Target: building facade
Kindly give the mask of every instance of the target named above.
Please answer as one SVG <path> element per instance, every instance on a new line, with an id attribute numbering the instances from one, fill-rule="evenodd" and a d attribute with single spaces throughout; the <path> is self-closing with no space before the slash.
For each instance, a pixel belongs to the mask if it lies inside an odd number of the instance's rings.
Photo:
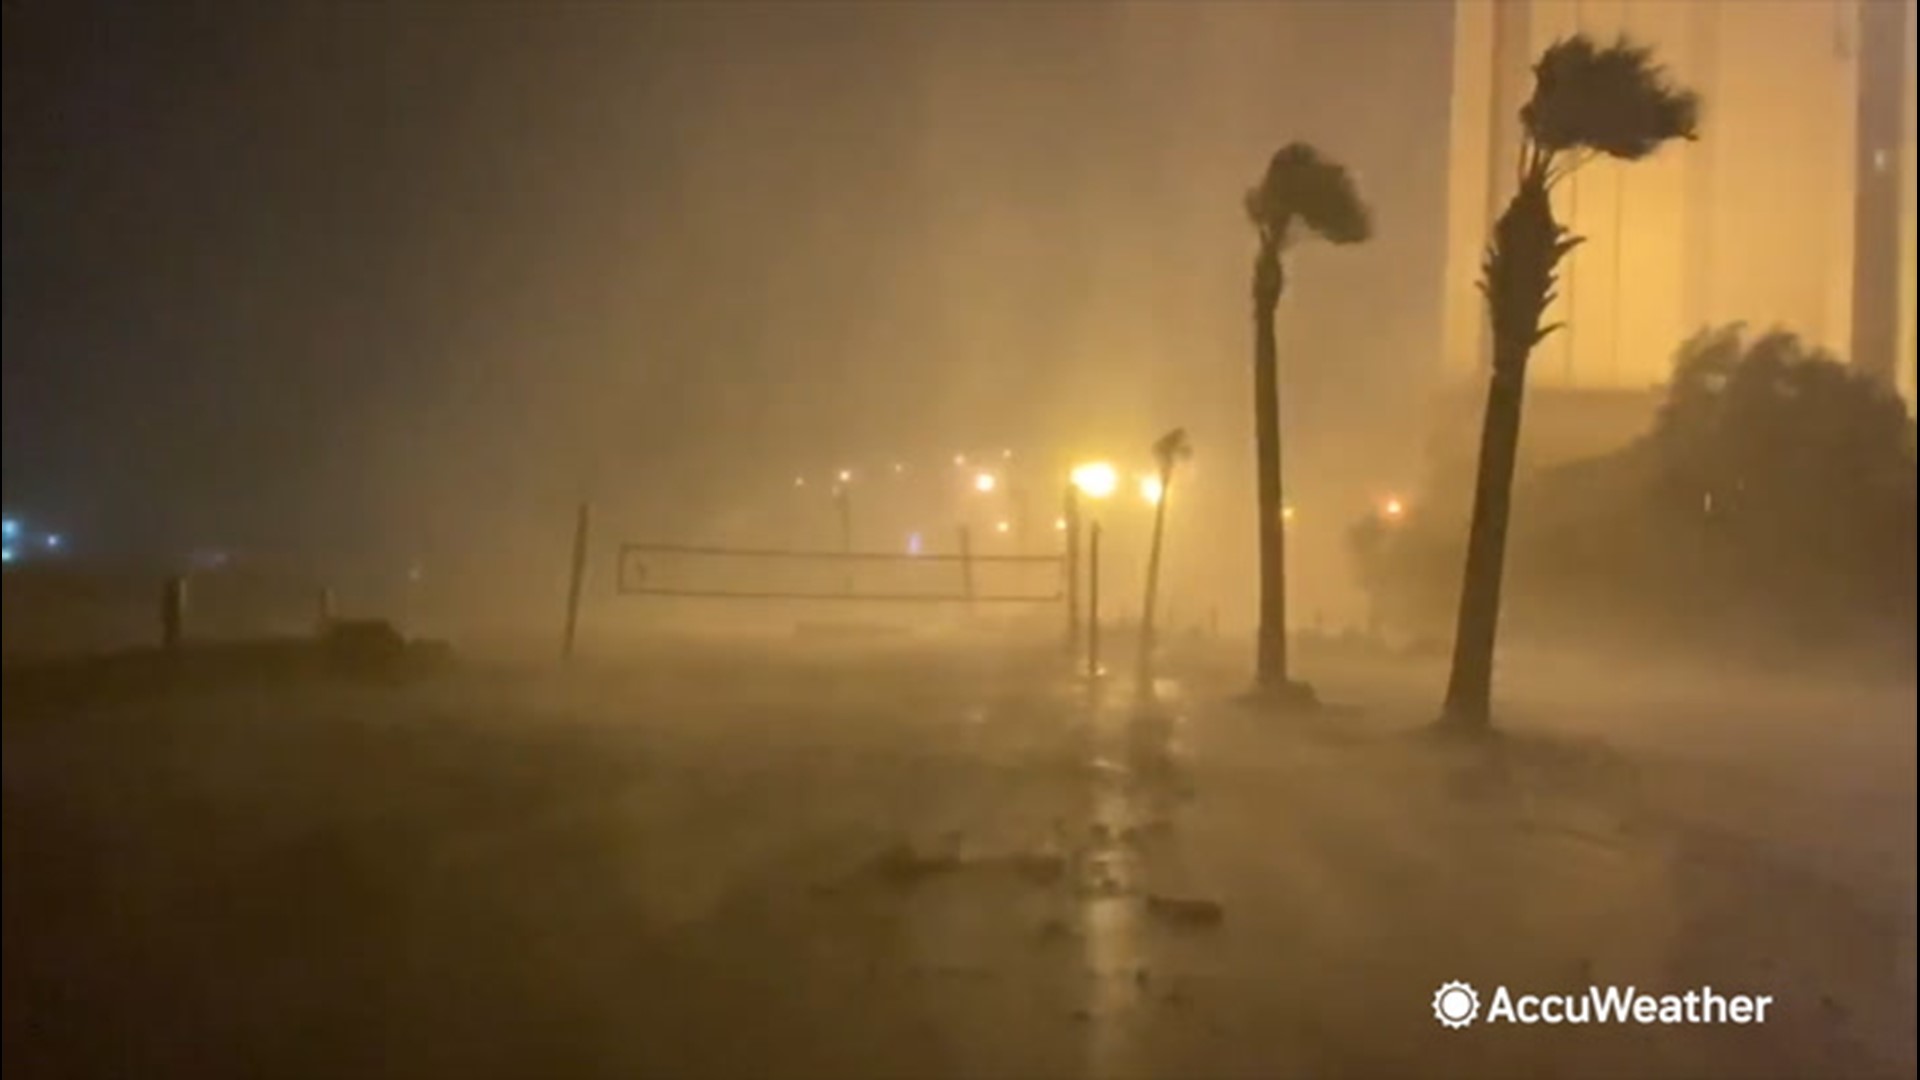
<path id="1" fill-rule="evenodd" d="M 1702 95 L 1701 139 L 1629 165 L 1602 158 L 1584 166 L 1557 189 L 1557 215 L 1586 242 L 1566 260 L 1552 321 L 1567 324 L 1534 352 L 1529 383 L 1544 390 L 1644 392 L 1666 382 L 1675 346 L 1703 326 L 1740 321 L 1759 329 L 1783 327 L 1885 378 L 1913 402 L 1915 281 L 1913 0 L 1458 0 L 1456 5 L 1445 311 L 1446 359 L 1454 376 L 1482 370 L 1490 351 L 1484 307 L 1475 285 L 1490 226 L 1512 193 L 1519 143 L 1518 111 L 1532 89 L 1531 63 L 1554 40 L 1579 32 L 1607 41 L 1621 34 L 1651 46 L 1676 79 Z"/>

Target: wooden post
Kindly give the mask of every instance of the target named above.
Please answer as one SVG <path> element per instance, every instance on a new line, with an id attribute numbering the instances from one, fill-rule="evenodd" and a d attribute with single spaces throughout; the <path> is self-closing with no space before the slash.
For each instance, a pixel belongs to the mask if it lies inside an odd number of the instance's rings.
<path id="1" fill-rule="evenodd" d="M 1087 672 L 1090 679 L 1099 677 L 1100 669 L 1099 657 L 1100 543 L 1102 531 L 1100 522 L 1094 520 L 1089 531 L 1087 557 L 1088 569 L 1087 656 Z"/>
<path id="2" fill-rule="evenodd" d="M 844 483 L 834 488 L 834 498 L 838 519 L 842 554 L 851 555 L 853 551 L 853 533 L 850 496 Z M 854 591 L 853 564 L 849 561 L 847 565 L 847 573 L 843 580 L 843 592 L 850 594 Z"/>
<path id="3" fill-rule="evenodd" d="M 183 643 L 187 596 L 187 578 L 181 574 L 168 577 L 164 583 L 161 601 L 162 648 L 169 653 L 177 652 Z"/>
<path id="4" fill-rule="evenodd" d="M 962 574 L 962 590 L 970 613 L 974 610 L 975 583 L 970 534 L 970 528 L 963 524 L 958 527 L 958 540 Z"/>
<path id="5" fill-rule="evenodd" d="M 570 575 L 563 643 L 563 660 L 570 660 L 574 652 L 576 640 L 579 609 L 586 568 L 590 522 L 590 503 L 582 502 L 578 507 L 572 549 Z"/>

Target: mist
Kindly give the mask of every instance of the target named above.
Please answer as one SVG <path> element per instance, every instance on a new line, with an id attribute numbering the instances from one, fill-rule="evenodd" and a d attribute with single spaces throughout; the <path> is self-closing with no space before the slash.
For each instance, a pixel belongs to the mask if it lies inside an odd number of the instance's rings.
<path id="1" fill-rule="evenodd" d="M 1249 478 L 1245 282 L 1252 245 L 1239 200 L 1279 141 L 1316 139 L 1348 161 L 1379 217 L 1379 241 L 1352 251 L 1303 253 L 1281 325 L 1292 481 L 1329 523 L 1409 473 L 1411 417 L 1436 377 L 1448 14 L 1427 3 L 1348 5 L 720 5 L 245 9 L 222 5 L 64 13 L 29 4 L 8 11 L 6 494 L 102 549 L 220 548 L 348 563 L 479 561 L 499 576 L 557 557 L 574 500 L 591 498 L 621 530 L 692 535 L 800 473 L 1008 446 L 1033 454 L 1139 454 L 1159 430 L 1187 425 L 1217 487 Z M 1235 497 L 1188 526 L 1240 565 L 1251 558 L 1251 518 Z M 1345 578 L 1338 545 L 1307 545 L 1305 578 Z"/>
<path id="2" fill-rule="evenodd" d="M 13 1075 L 530 1077 L 1913 1076 L 1915 1069 L 1915 609 L 1913 3 L 1314 0 L 1259 2 L 64 3 L 4 2 L 4 723 L 4 1058 Z M 1501 1009 L 1513 998 L 1589 1012 L 1536 1022 Z M 1606 1016 L 1596 1003 L 1624 992 L 1659 1014 Z"/>

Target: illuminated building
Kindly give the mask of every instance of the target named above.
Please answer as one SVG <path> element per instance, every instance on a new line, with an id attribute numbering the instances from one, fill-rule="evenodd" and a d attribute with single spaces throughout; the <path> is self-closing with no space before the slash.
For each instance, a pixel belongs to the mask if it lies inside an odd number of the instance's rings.
<path id="1" fill-rule="evenodd" d="M 1446 362 L 1454 377 L 1480 370 L 1490 352 L 1483 301 L 1475 287 L 1490 225 L 1511 195 L 1518 147 L 1518 110 L 1532 89 L 1531 62 L 1554 40 L 1580 31 L 1605 42 L 1622 33 L 1651 47 L 1679 83 L 1697 89 L 1703 100 L 1700 141 L 1667 147 L 1636 164 L 1595 159 L 1562 184 L 1556 194 L 1556 215 L 1586 242 L 1564 263 L 1558 300 L 1546 320 L 1567 325 L 1536 348 L 1528 375 L 1531 388 L 1587 396 L 1642 395 L 1665 381 L 1676 345 L 1704 326 L 1744 321 L 1756 330 L 1785 328 L 1883 378 L 1914 400 L 1914 0 L 1696 0 L 1461 0 L 1456 4 L 1445 308 Z"/>

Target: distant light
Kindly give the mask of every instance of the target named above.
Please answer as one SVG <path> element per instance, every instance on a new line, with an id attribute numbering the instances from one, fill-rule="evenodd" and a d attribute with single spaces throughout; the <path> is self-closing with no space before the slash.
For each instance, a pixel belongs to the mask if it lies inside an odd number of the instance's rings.
<path id="1" fill-rule="evenodd" d="M 1294 507 L 1290 505 L 1285 505 L 1282 509 L 1282 517 L 1283 521 L 1289 522 L 1293 521 L 1296 515 Z"/>
<path id="2" fill-rule="evenodd" d="M 1390 497 L 1382 504 L 1382 513 L 1389 518 L 1397 519 L 1403 516 L 1405 512 L 1405 506 L 1398 497 Z"/>
<path id="3" fill-rule="evenodd" d="M 837 473 L 838 479 L 842 483 L 847 483 L 851 481 L 852 477 L 852 470 L 843 468 Z"/>
<path id="4" fill-rule="evenodd" d="M 797 488 L 804 488 L 806 483 L 804 477 L 796 476 L 793 481 L 793 486 Z"/>
<path id="5" fill-rule="evenodd" d="M 62 535 L 58 533 L 50 533 L 43 538 L 43 542 L 46 547 L 51 550 L 59 550 L 63 547 L 64 539 Z"/>
<path id="6" fill-rule="evenodd" d="M 906 467 L 904 463 L 896 462 L 892 464 L 892 470 L 896 475 L 904 473 Z"/>
<path id="7" fill-rule="evenodd" d="M 1141 478 L 1139 487 L 1142 498 L 1150 505 L 1158 505 L 1164 494 L 1164 489 L 1161 481 L 1158 476 L 1148 475 Z"/>
<path id="8" fill-rule="evenodd" d="M 1074 467 L 1070 474 L 1071 483 L 1081 492 L 1091 498 L 1103 499 L 1111 495 L 1118 486 L 1118 475 L 1113 465 L 1103 462 L 1093 462 Z"/>
<path id="9" fill-rule="evenodd" d="M 3 528 L 4 539 L 10 541 L 19 537 L 21 526 L 17 519 L 8 517 L 4 519 Z"/>
<path id="10" fill-rule="evenodd" d="M 957 467 L 965 467 L 967 460 L 965 454 L 955 454 L 953 458 L 953 464 Z"/>
<path id="11" fill-rule="evenodd" d="M 1003 460 L 1011 460 L 1015 454 L 1011 448 L 1002 450 L 1002 456 Z"/>
<path id="12" fill-rule="evenodd" d="M 1002 520 L 996 523 L 995 528 L 995 532 L 1002 534 L 1007 534 L 1011 528 L 1010 522 Z"/>
<path id="13" fill-rule="evenodd" d="M 0 549 L 0 562 L 9 563 L 13 563 L 16 559 L 16 553 L 13 547 L 6 546 Z"/>
<path id="14" fill-rule="evenodd" d="M 1055 518 L 1054 527 L 1056 531 L 1065 531 L 1069 525 L 1065 517 L 1061 517 Z"/>
<path id="15" fill-rule="evenodd" d="M 997 478 L 990 472 L 981 472 L 974 478 L 974 487 L 976 491 L 983 493 L 989 493 L 995 490 L 997 483 Z"/>
<path id="16" fill-rule="evenodd" d="M 908 554 L 917 556 L 922 553 L 923 543 L 922 535 L 918 531 L 909 533 L 907 540 L 907 550 Z"/>

